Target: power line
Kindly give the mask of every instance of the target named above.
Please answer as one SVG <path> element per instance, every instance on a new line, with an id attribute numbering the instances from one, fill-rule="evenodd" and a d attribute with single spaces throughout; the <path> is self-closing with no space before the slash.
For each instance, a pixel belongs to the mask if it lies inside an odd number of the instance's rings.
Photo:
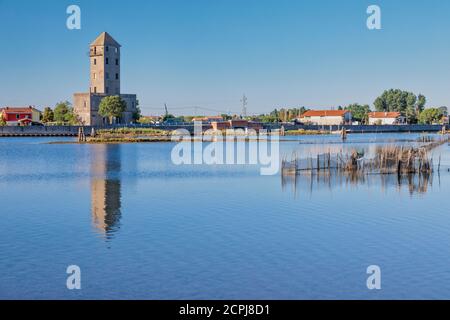
<path id="1" fill-rule="evenodd" d="M 225 110 L 223 110 L 212 108 L 197 106 L 185 106 L 183 107 L 172 107 L 169 109 L 174 110 L 196 110 L 194 111 L 200 110 L 207 111 L 216 112 L 220 114 L 226 114 L 233 113 L 238 114 L 239 112 L 235 110 L 234 111 L 229 109 Z M 141 106 L 141 109 L 148 110 L 161 110 L 161 107 L 151 107 Z"/>

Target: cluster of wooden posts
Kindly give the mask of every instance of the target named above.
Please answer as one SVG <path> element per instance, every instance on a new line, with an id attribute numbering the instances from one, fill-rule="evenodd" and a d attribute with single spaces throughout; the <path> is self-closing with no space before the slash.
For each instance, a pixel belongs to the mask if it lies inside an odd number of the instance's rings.
<path id="1" fill-rule="evenodd" d="M 80 143 L 87 142 L 87 138 L 85 132 L 84 127 L 79 127 L 78 132 L 78 142 Z M 94 137 L 96 136 L 96 132 L 95 128 L 91 128 L 90 137 Z"/>
<path id="2" fill-rule="evenodd" d="M 86 136 L 84 131 L 84 127 L 79 127 L 78 132 L 78 142 L 85 142 L 87 141 Z"/>
<path id="3" fill-rule="evenodd" d="M 449 138 L 445 137 L 438 140 L 427 138 L 421 138 L 419 147 L 390 145 L 377 148 L 375 152 L 375 156 L 369 159 L 365 157 L 363 153 L 358 152 L 355 150 L 347 154 L 341 152 L 337 154 L 326 153 L 315 156 L 317 157 L 299 158 L 295 153 L 290 160 L 282 159 L 282 175 L 294 175 L 307 172 L 326 173 L 336 172 L 347 173 L 380 174 L 428 174 L 434 171 L 433 160 L 430 155 L 430 151 L 435 148 L 449 142 Z M 440 172 L 440 159 L 439 157 L 438 168 Z"/>

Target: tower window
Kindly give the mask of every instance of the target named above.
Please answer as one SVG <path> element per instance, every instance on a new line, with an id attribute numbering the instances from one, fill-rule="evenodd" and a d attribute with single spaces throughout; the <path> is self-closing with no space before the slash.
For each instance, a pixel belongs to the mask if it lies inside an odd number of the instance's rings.
<path id="1" fill-rule="evenodd" d="M 96 73 L 93 73 L 93 79 L 97 79 L 97 77 Z"/>
<path id="2" fill-rule="evenodd" d="M 98 88 L 94 87 L 94 93 L 97 93 L 97 89 Z"/>
<path id="3" fill-rule="evenodd" d="M 119 63 L 119 59 L 115 59 L 115 63 L 118 67 Z"/>
<path id="4" fill-rule="evenodd" d="M 93 63 L 95 66 L 97 64 L 96 61 L 97 63 L 96 58 L 94 58 Z"/>
<path id="5" fill-rule="evenodd" d="M 117 72 L 115 75 L 115 79 L 118 80 L 119 80 L 119 75 Z"/>
<path id="6" fill-rule="evenodd" d="M 106 64 L 109 64 L 109 58 L 106 58 Z"/>
<path id="7" fill-rule="evenodd" d="M 118 53 L 118 48 L 113 48 L 115 49 L 115 53 Z"/>
<path id="8" fill-rule="evenodd" d="M 109 47 L 107 45 L 106 47 L 106 51 L 108 52 L 109 51 Z"/>

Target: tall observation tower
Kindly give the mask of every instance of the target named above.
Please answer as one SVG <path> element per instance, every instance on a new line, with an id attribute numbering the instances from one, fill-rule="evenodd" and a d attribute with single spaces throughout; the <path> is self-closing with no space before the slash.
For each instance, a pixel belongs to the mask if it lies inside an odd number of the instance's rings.
<path id="1" fill-rule="evenodd" d="M 122 116 L 115 119 L 115 123 L 127 124 L 133 122 L 137 109 L 138 102 L 135 94 L 121 94 L 121 46 L 108 32 L 103 32 L 91 43 L 89 52 L 90 66 L 90 86 L 89 93 L 74 93 L 74 111 L 80 119 L 84 125 L 95 125 L 100 126 L 106 124 L 108 119 L 104 118 L 98 114 L 99 105 L 102 99 L 107 96 L 120 96 L 125 102 L 127 107 Z"/>
<path id="2" fill-rule="evenodd" d="M 113 94 L 120 94 L 120 49 L 121 45 L 116 41 L 106 32 L 103 32 L 90 46 L 90 93 Z"/>

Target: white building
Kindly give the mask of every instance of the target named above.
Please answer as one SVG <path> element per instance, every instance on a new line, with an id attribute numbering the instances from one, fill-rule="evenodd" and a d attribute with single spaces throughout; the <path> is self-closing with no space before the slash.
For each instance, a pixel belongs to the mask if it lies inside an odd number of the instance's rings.
<path id="1" fill-rule="evenodd" d="M 404 124 L 406 121 L 405 117 L 401 116 L 402 115 L 398 112 L 371 112 L 368 114 L 369 118 L 369 125 L 389 125 Z"/>
<path id="2" fill-rule="evenodd" d="M 337 125 L 352 124 L 352 113 L 347 110 L 309 110 L 300 116 L 298 120 L 304 124 L 319 125 Z"/>

